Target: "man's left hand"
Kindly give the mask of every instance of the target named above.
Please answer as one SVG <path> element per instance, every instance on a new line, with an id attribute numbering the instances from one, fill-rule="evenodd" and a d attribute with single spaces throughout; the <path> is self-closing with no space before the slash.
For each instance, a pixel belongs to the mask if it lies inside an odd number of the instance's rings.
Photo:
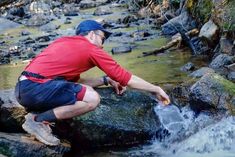
<path id="1" fill-rule="evenodd" d="M 126 87 L 125 86 L 121 86 L 120 83 L 115 81 L 110 78 L 108 78 L 108 81 L 110 85 L 114 87 L 115 90 L 118 95 L 122 95 L 126 90 Z"/>

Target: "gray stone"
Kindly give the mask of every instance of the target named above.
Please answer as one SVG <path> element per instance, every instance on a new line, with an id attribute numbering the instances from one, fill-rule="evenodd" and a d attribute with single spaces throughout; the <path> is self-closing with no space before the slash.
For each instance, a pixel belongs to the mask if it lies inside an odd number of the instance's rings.
<path id="1" fill-rule="evenodd" d="M 195 65 L 192 63 L 190 62 L 186 64 L 180 68 L 180 70 L 185 72 L 194 70 L 195 69 Z"/>
<path id="2" fill-rule="evenodd" d="M 52 147 L 48 147 L 41 143 L 36 141 L 34 141 L 31 139 L 25 134 L 6 133 L 0 132 L 0 154 L 1 154 L 12 157 L 20 157 L 18 156 L 25 157 L 40 157 L 45 156 L 58 157 L 62 157 L 64 153 L 69 151 L 70 150 L 70 146 L 63 143 L 58 146 Z"/>
<path id="3" fill-rule="evenodd" d="M 199 36 L 200 38 L 204 38 L 206 40 L 210 43 L 212 44 L 214 41 L 218 40 L 219 27 L 215 24 L 214 23 L 212 20 L 209 20 L 208 22 L 203 25 L 200 31 Z"/>
<path id="4" fill-rule="evenodd" d="M 21 25 L 12 21 L 2 18 L 0 18 L 0 33 L 4 33 L 6 30 L 10 28 L 11 29 L 16 28 L 21 26 Z"/>
<path id="5" fill-rule="evenodd" d="M 208 73 L 212 73 L 216 72 L 212 69 L 207 67 L 203 67 L 191 73 L 189 76 L 197 78 L 199 78 Z"/>
<path id="6" fill-rule="evenodd" d="M 186 30 L 190 30 L 196 27 L 195 22 L 189 14 L 185 11 L 183 12 L 178 16 L 168 21 L 168 22 L 161 26 L 162 28 L 162 33 L 166 35 L 173 35 L 177 33 L 178 31 L 174 28 L 176 28 L 182 31 L 186 29 Z"/>
<path id="7" fill-rule="evenodd" d="M 124 53 L 128 53 L 132 51 L 132 48 L 129 46 L 119 46 L 121 47 L 116 47 L 112 48 L 111 52 L 113 53 L 111 54 L 117 54 Z"/>
<path id="8" fill-rule="evenodd" d="M 105 7 L 101 6 L 103 7 L 96 7 L 98 8 L 94 11 L 93 15 L 99 16 L 104 15 L 112 14 L 113 12 L 109 9 L 111 8 Z"/>
<path id="9" fill-rule="evenodd" d="M 226 54 L 221 54 L 215 58 L 210 64 L 209 67 L 214 69 L 218 69 L 223 67 L 225 66 L 233 63 L 233 58 L 230 56 Z"/>
<path id="10" fill-rule="evenodd" d="M 231 103 L 231 99 L 235 94 L 235 84 L 227 80 L 221 76 L 217 74 L 213 73 L 210 73 L 205 75 L 197 82 L 190 88 L 190 104 L 191 108 L 197 112 L 203 110 L 209 110 L 220 109 L 231 110 L 231 108 L 229 104 Z"/>

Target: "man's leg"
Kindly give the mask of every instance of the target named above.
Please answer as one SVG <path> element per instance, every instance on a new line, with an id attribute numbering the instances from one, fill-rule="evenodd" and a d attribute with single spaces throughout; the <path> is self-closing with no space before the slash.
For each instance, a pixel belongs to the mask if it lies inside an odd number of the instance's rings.
<path id="1" fill-rule="evenodd" d="M 92 88 L 87 86 L 85 94 L 82 100 L 83 101 L 77 101 L 75 104 L 57 107 L 55 108 L 39 114 L 38 115 L 34 115 L 30 113 L 25 116 L 26 120 L 24 124 L 22 125 L 24 129 L 24 130 L 33 135 L 35 135 L 38 140 L 48 145 L 58 145 L 59 143 L 59 139 L 58 139 L 50 133 L 52 132 L 50 128 L 46 122 L 52 122 L 57 120 L 58 119 L 66 119 L 81 115 L 90 111 L 94 110 L 98 105 L 100 101 L 100 98 L 97 92 Z"/>
<path id="2" fill-rule="evenodd" d="M 56 117 L 56 119 L 66 119 L 81 115 L 93 110 L 99 105 L 100 101 L 100 97 L 99 95 L 92 87 L 86 86 L 86 92 L 82 101 L 77 101 L 74 105 L 70 105 L 58 107 L 54 109 L 53 110 Z"/>

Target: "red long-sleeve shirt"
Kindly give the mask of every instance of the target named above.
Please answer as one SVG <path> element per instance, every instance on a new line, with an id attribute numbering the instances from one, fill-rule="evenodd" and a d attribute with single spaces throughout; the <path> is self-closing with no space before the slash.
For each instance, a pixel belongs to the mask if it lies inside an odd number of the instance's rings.
<path id="1" fill-rule="evenodd" d="M 123 68 L 115 61 L 112 58 L 109 54 L 100 48 L 93 44 L 88 41 L 85 37 L 81 36 L 73 36 L 71 37 L 62 37 L 56 40 L 52 43 L 31 61 L 29 65 L 24 69 L 27 71 L 39 74 L 48 78 L 52 79 L 58 76 L 62 76 L 67 80 L 75 82 L 79 80 L 81 73 L 86 71 L 96 66 L 106 73 L 110 78 L 120 83 L 121 85 L 126 86 L 131 77 L 131 73 Z M 29 79 L 33 81 L 42 83 L 47 81 L 50 79 L 39 79 L 28 77 Z"/>

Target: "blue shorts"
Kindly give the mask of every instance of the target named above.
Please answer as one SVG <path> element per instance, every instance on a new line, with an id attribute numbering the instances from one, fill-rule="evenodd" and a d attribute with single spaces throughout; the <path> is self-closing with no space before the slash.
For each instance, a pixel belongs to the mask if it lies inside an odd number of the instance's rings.
<path id="1" fill-rule="evenodd" d="M 16 98 L 21 105 L 25 107 L 27 111 L 45 111 L 61 106 L 76 104 L 75 103 L 77 100 L 78 102 L 77 97 L 78 93 L 82 91 L 84 87 L 82 85 L 74 83 L 75 82 L 69 82 L 65 80 L 51 80 L 44 83 L 38 83 L 28 80 L 22 80 L 24 81 L 20 81 L 16 84 L 15 91 Z"/>

